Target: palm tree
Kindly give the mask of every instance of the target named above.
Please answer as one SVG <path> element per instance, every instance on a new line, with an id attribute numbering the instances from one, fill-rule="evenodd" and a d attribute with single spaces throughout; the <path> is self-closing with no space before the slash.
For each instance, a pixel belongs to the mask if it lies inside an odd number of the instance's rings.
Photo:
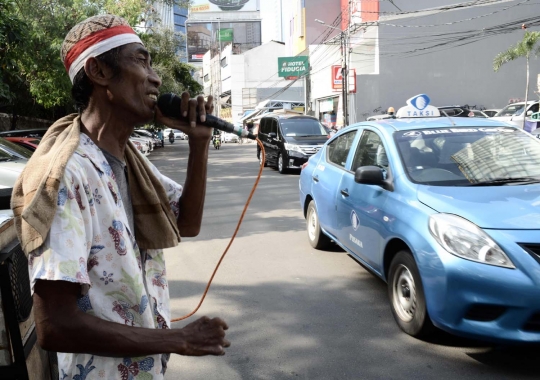
<path id="1" fill-rule="evenodd" d="M 494 59 L 493 64 L 494 71 L 497 72 L 504 64 L 521 57 L 526 57 L 526 88 L 525 97 L 524 116 L 522 128 L 524 128 L 525 124 L 529 85 L 529 60 L 532 53 L 536 56 L 540 54 L 540 46 L 536 46 L 540 39 L 540 32 L 536 31 L 535 32 L 527 31 L 524 35 L 523 39 L 515 45 L 510 47 L 507 51 L 499 53 Z"/>

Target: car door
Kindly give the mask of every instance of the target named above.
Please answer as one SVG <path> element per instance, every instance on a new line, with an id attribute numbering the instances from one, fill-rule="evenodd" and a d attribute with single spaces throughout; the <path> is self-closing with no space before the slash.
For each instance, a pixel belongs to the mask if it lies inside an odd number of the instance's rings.
<path id="1" fill-rule="evenodd" d="M 382 270 L 381 265 L 382 261 L 380 252 L 381 244 L 381 236 L 385 236 L 385 216 L 384 209 L 389 192 L 380 186 L 355 183 L 354 177 L 356 169 L 362 166 L 377 166 L 383 169 L 383 173 L 387 176 L 390 170 L 384 144 L 380 135 L 375 131 L 367 129 L 362 132 L 349 170 L 344 172 L 338 187 L 337 206 L 337 228 L 339 241 L 379 274 Z"/>
<path id="2" fill-rule="evenodd" d="M 336 199 L 341 178 L 345 172 L 345 168 L 349 158 L 351 149 L 354 145 L 357 129 L 350 132 L 342 134 L 329 143 L 326 147 L 323 159 L 321 159 L 312 174 L 312 193 L 317 209 L 319 217 L 319 221 L 324 230 L 333 235 L 336 233 Z"/>
<path id="3" fill-rule="evenodd" d="M 282 144 L 281 139 L 278 133 L 278 122 L 275 118 L 270 118 L 268 122 L 270 127 L 268 135 L 267 153 L 269 157 L 269 161 L 273 163 L 273 164 L 277 166 L 277 161 L 278 153 L 280 152 L 280 148 Z"/>

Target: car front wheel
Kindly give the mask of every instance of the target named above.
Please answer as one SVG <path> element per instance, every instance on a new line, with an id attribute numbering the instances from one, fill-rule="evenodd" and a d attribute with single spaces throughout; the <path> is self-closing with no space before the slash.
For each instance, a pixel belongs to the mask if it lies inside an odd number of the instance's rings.
<path id="1" fill-rule="evenodd" d="M 281 153 L 279 153 L 278 158 L 278 167 L 277 167 L 280 174 L 285 174 L 287 173 L 287 169 L 284 165 L 283 156 Z"/>
<path id="2" fill-rule="evenodd" d="M 434 332 L 434 327 L 427 312 L 426 302 L 424 292 L 417 265 L 410 251 L 404 250 L 397 253 L 391 263 L 388 278 L 388 291 L 394 317 L 397 323 L 402 330 L 408 334 L 415 337 L 426 337 Z"/>
<path id="3" fill-rule="evenodd" d="M 311 246 L 316 249 L 322 250 L 328 247 L 331 243 L 331 239 L 321 231 L 317 209 L 313 200 L 309 203 L 306 217 L 308 238 Z"/>

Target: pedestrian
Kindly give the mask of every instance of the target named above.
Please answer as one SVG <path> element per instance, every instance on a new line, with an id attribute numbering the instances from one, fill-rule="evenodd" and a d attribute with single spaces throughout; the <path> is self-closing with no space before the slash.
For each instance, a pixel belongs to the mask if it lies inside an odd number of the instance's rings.
<path id="1" fill-rule="evenodd" d="M 152 68 L 149 53 L 131 27 L 119 16 L 99 15 L 77 24 L 67 35 L 62 45 L 61 56 L 73 86 L 72 93 L 79 112 L 60 119 L 51 126 L 15 186 L 12 201 L 18 235 L 22 247 L 29 255 L 29 266 L 34 295 L 34 313 L 38 342 L 43 349 L 58 353 L 58 367 L 61 379 L 163 379 L 170 353 L 195 356 L 222 355 L 229 343 L 225 338 L 226 323 L 219 318 L 203 317 L 181 328 L 171 330 L 167 273 L 162 249 L 177 246 L 181 236 L 196 236 L 200 230 L 206 185 L 208 149 L 212 129 L 196 124 L 197 112 L 202 122 L 213 108 L 212 99 L 190 99 L 187 93 L 182 94 L 181 112 L 189 122 L 164 117 L 156 107 L 161 81 Z M 184 188 L 162 174 L 128 141 L 135 126 L 154 120 L 159 123 L 189 134 L 189 158 Z"/>
<path id="2" fill-rule="evenodd" d="M 164 139 L 163 132 L 161 128 L 160 127 L 157 131 L 157 136 L 158 138 L 161 142 L 161 147 L 164 147 Z"/>

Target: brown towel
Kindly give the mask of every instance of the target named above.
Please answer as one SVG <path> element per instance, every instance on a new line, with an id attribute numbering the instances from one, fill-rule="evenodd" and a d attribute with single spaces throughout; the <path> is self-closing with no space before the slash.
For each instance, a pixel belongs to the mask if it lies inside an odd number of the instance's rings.
<path id="1" fill-rule="evenodd" d="M 40 247 L 48 235 L 56 211 L 59 185 L 64 174 L 67 163 L 79 145 L 80 135 L 80 118 L 78 114 L 71 114 L 57 121 L 50 127 L 15 184 L 12 195 L 11 207 L 14 212 L 17 235 L 26 254 Z M 180 234 L 164 188 L 140 156 L 132 144 L 128 143 L 126 150 L 126 163 L 128 168 L 129 182 L 134 214 L 135 230 L 138 246 L 143 249 L 157 249 L 173 247 L 180 242 Z"/>

